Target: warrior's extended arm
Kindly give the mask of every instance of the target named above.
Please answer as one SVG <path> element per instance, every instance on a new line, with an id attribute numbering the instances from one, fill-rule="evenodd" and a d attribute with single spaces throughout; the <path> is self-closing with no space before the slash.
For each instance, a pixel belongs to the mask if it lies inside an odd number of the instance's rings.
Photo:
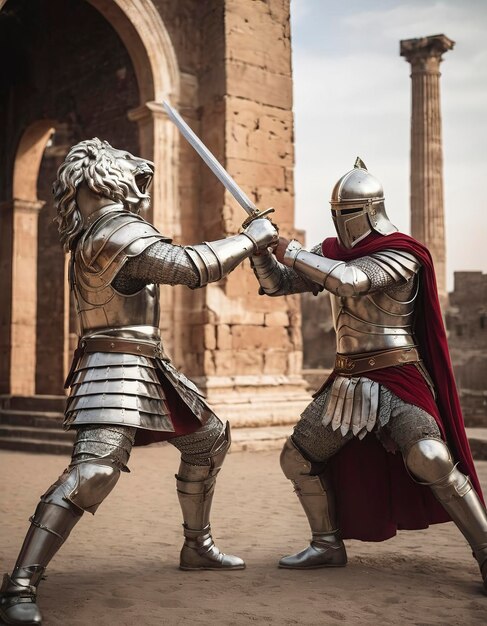
<path id="1" fill-rule="evenodd" d="M 150 283 L 181 284 L 196 288 L 221 279 L 229 273 L 247 257 L 277 242 L 277 231 L 268 219 L 259 219 L 253 221 L 242 233 L 225 239 L 188 246 L 177 246 L 161 241 L 152 244 L 140 254 L 130 258 L 118 274 L 113 283 L 115 288 L 125 293 L 135 291 L 143 285 Z"/>
<path id="2" fill-rule="evenodd" d="M 380 290 L 386 290 L 410 280 L 418 271 L 420 267 L 418 260 L 411 253 L 395 250 L 385 250 L 347 262 L 329 259 L 319 254 L 303 250 L 299 242 L 293 240 L 289 243 L 284 256 L 284 263 L 301 275 L 327 290 L 339 296 L 349 297 L 358 296 Z"/>
<path id="3" fill-rule="evenodd" d="M 280 263 L 272 253 L 265 252 L 260 255 L 251 257 L 251 264 L 260 285 L 260 293 L 275 297 L 280 296 L 308 292 L 313 292 L 315 295 L 320 292 L 322 288 L 293 269 Z"/>

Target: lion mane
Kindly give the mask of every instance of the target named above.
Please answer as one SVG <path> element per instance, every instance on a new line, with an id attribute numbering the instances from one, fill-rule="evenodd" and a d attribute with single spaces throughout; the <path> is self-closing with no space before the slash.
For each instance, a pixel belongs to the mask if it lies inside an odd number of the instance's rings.
<path id="1" fill-rule="evenodd" d="M 126 209 L 131 210 L 126 201 L 130 191 L 138 196 L 142 195 L 137 187 L 134 179 L 128 180 L 117 164 L 117 157 L 112 146 L 107 142 L 94 137 L 93 139 L 82 141 L 71 148 L 58 171 L 56 180 L 53 185 L 54 202 L 57 212 L 57 221 L 61 244 L 66 252 L 73 248 L 79 235 L 84 229 L 83 219 L 77 205 L 76 198 L 77 190 L 82 183 L 86 183 L 92 192 L 111 198 L 114 202 L 123 204 Z"/>

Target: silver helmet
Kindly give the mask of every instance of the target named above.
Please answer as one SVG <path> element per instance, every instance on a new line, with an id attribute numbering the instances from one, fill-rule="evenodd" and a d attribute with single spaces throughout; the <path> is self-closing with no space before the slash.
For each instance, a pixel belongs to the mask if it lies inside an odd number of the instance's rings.
<path id="1" fill-rule="evenodd" d="M 398 230 L 389 220 L 385 210 L 383 189 L 381 183 L 369 173 L 363 161 L 357 156 L 354 168 L 341 177 L 334 187 L 331 198 L 332 216 L 340 242 L 346 249 L 351 249 L 373 231 L 377 232 L 383 235 L 388 235 Z"/>

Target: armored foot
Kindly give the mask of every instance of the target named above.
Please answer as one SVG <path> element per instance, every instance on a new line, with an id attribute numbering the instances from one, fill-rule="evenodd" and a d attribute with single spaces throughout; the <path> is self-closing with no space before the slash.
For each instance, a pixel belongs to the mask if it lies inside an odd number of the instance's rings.
<path id="1" fill-rule="evenodd" d="M 214 543 L 211 533 L 210 525 L 204 529 L 199 531 L 191 531 L 185 527 L 185 542 L 181 551 L 180 558 L 180 569 L 185 570 L 240 570 L 245 568 L 245 562 L 239 557 L 222 553 Z"/>
<path id="2" fill-rule="evenodd" d="M 314 536 L 309 546 L 296 554 L 284 557 L 279 562 L 279 568 L 290 569 L 315 569 L 329 567 L 344 567 L 347 563 L 347 556 L 345 547 L 342 541 L 335 538 L 331 539 L 320 538 L 319 536 Z"/>
<path id="3" fill-rule="evenodd" d="M 7 574 L 5 574 L 0 592 L 0 623 L 10 625 L 22 625 L 27 626 L 40 625 L 42 622 L 42 617 L 36 602 L 36 586 L 27 584 L 23 585 L 20 581 L 13 579 Z"/>
<path id="4" fill-rule="evenodd" d="M 476 559 L 479 564 L 479 567 L 483 582 L 483 591 L 486 596 L 487 594 L 487 546 L 485 546 L 475 554 Z"/>

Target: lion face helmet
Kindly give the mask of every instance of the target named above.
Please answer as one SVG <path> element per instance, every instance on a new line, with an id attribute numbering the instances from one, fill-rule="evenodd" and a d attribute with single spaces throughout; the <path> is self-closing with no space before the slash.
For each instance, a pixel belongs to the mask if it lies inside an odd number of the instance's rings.
<path id="1" fill-rule="evenodd" d="M 97 210 L 104 206 L 117 205 L 122 209 L 135 213 L 146 210 L 150 205 L 150 196 L 148 192 L 154 173 L 154 163 L 135 156 L 126 151 L 113 148 L 108 142 L 94 138 L 79 143 L 71 148 L 58 171 L 57 178 L 53 186 L 54 199 L 57 210 L 57 220 L 61 242 L 66 251 L 70 250 L 80 233 L 88 226 L 91 216 L 97 214 Z M 83 194 L 90 194 L 90 200 L 81 206 L 80 199 Z"/>
<path id="2" fill-rule="evenodd" d="M 383 235 L 388 235 L 398 230 L 389 220 L 385 210 L 383 189 L 381 183 L 367 171 L 366 167 L 361 159 L 357 157 L 354 168 L 341 177 L 334 187 L 330 201 L 333 219 L 339 240 L 343 247 L 351 249 L 373 231 Z"/>

